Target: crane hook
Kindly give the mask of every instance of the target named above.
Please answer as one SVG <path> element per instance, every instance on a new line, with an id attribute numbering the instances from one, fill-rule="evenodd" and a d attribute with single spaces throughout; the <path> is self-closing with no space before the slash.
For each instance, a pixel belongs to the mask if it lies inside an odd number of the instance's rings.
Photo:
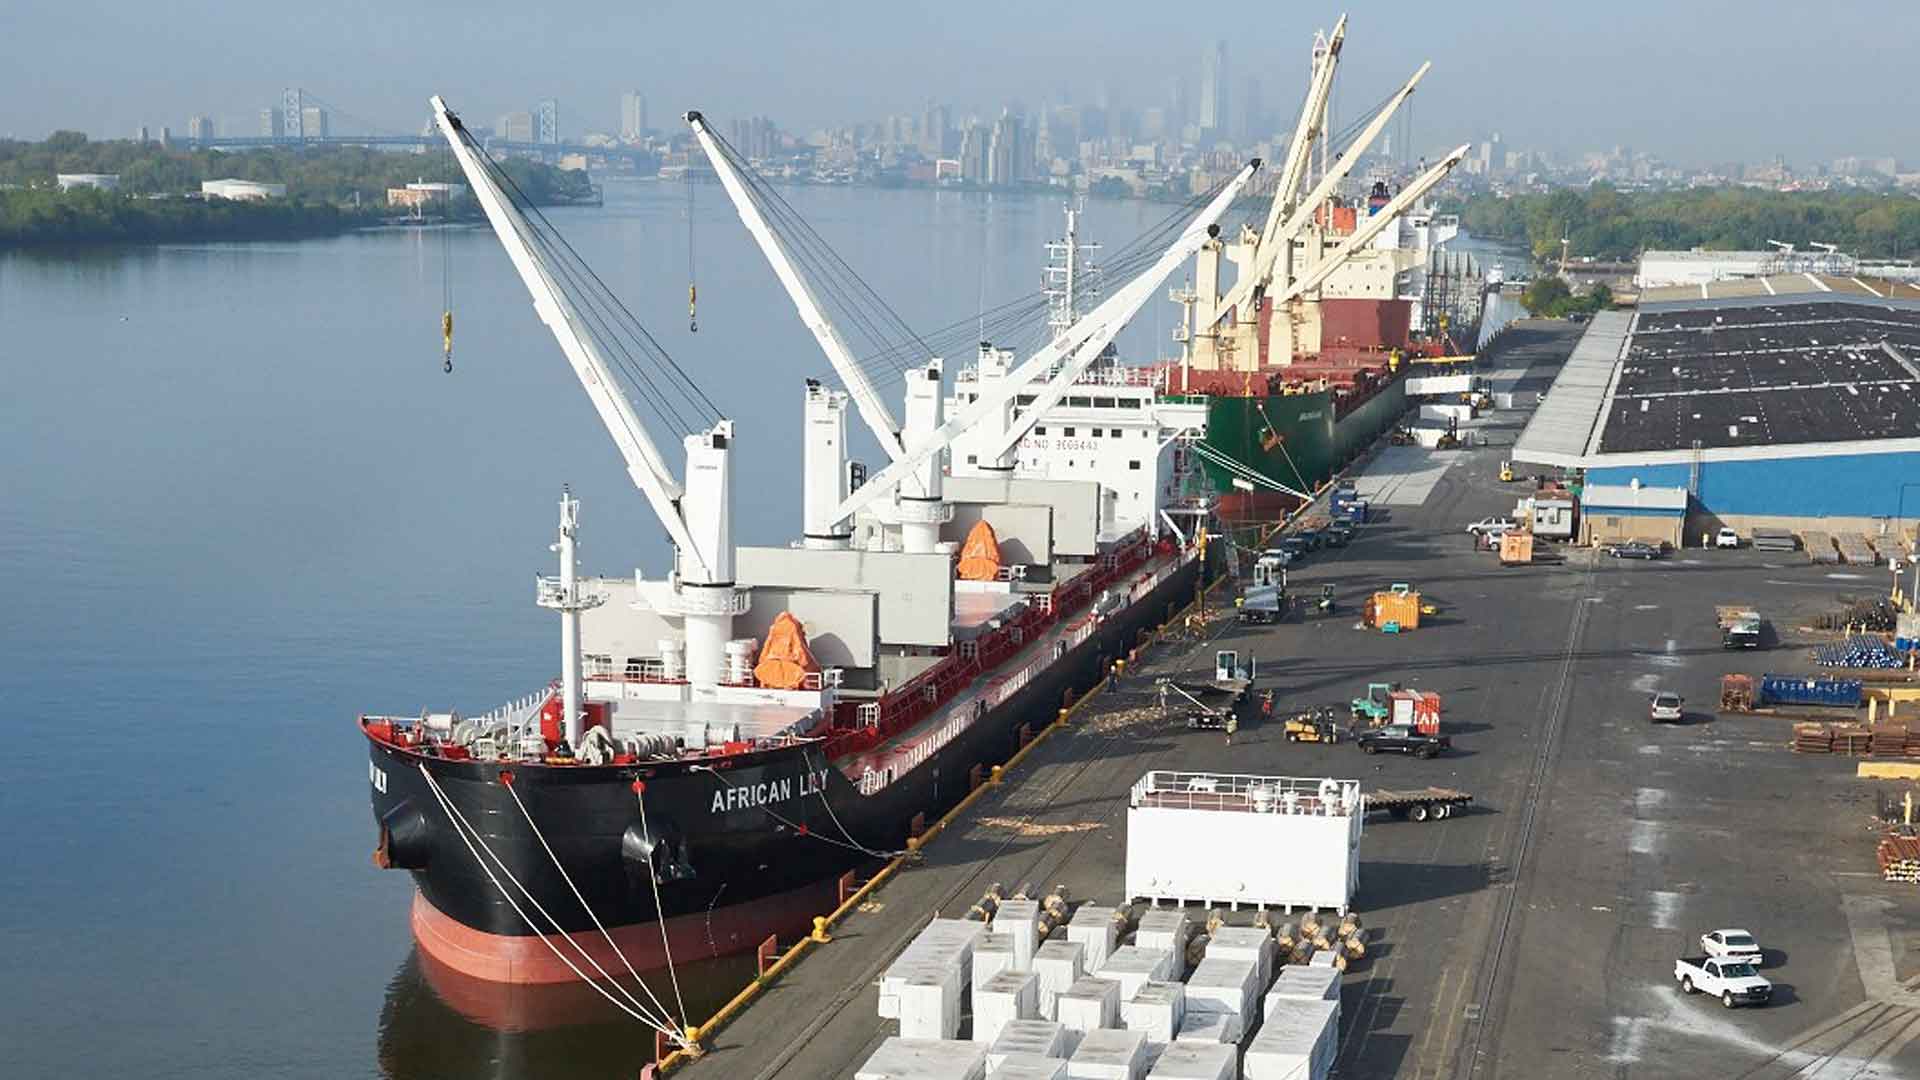
<path id="1" fill-rule="evenodd" d="M 689 288 L 689 326 L 690 332 L 697 333 L 696 303 L 696 289 L 694 285 L 690 283 Z"/>
<path id="2" fill-rule="evenodd" d="M 444 312 L 442 321 L 444 358 L 443 370 L 450 375 L 453 370 L 453 364 L 451 359 L 453 340 L 453 315 L 450 309 Z"/>

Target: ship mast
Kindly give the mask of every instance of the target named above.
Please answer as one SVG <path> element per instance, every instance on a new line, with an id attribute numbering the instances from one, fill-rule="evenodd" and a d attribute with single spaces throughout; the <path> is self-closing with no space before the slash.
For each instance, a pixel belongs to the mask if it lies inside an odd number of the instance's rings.
<path id="1" fill-rule="evenodd" d="M 696 688 L 717 686 L 723 676 L 725 643 L 731 636 L 733 618 L 747 609 L 750 597 L 733 582 L 734 551 L 730 527 L 732 422 L 725 418 L 682 439 L 686 457 L 685 482 L 676 479 L 627 396 L 618 389 L 615 373 L 593 319 L 584 314 L 561 281 L 580 282 L 576 269 L 552 265 L 550 243 L 506 192 L 502 176 L 440 97 L 430 99 L 436 124 L 449 143 L 495 233 L 533 299 L 536 314 L 551 331 L 624 460 L 629 475 L 668 534 L 674 548 L 674 571 L 666 581 L 636 580 L 636 589 L 649 608 L 682 624 L 686 647 L 687 679 Z M 580 732 L 580 716 L 573 710 L 564 718 L 571 741 Z M 563 580 L 572 544 L 563 510 Z"/>

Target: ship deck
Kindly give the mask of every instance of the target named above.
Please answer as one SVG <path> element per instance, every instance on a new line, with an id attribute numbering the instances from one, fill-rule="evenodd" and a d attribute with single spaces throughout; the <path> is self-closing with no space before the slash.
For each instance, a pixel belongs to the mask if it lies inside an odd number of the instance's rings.
<path id="1" fill-rule="evenodd" d="M 1474 793 L 1475 810 L 1436 824 L 1370 818 L 1362 844 L 1360 910 L 1370 930 L 1369 955 L 1344 977 L 1339 1077 L 1738 1075 L 1765 1080 L 1797 1075 L 1920 1075 L 1920 994 L 1905 984 L 1920 968 L 1920 907 L 1909 887 L 1880 882 L 1865 821 L 1877 792 L 1846 758 L 1791 755 L 1786 720 L 1690 714 L 1688 724 L 1650 728 L 1644 720 L 1648 688 L 1674 688 L 1700 704 L 1714 700 L 1720 674 L 1756 661 L 1720 650 L 1712 606 L 1733 595 L 1777 595 L 1776 627 L 1796 625 L 1788 606 L 1829 604 L 1837 587 L 1819 568 L 1768 563 L 1766 553 L 1709 551 L 1633 566 L 1572 551 L 1564 564 L 1504 569 L 1464 537 L 1460 523 L 1510 508 L 1515 489 L 1496 480 L 1499 461 L 1519 424 L 1504 412 L 1489 424 L 1496 445 L 1464 452 L 1421 505 L 1394 507 L 1347 548 L 1315 554 L 1290 580 L 1302 596 L 1335 585 L 1341 616 L 1251 628 L 1215 621 L 1216 640 L 1165 640 L 1142 655 L 1141 671 L 1094 699 L 926 847 L 923 861 L 896 875 L 711 1040 L 708 1054 L 675 1074 L 697 1080 L 849 1077 L 896 1025 L 876 1017 L 876 978 L 933 914 L 960 916 L 991 883 L 1068 889 L 1072 902 L 1121 900 L 1128 791 L 1149 769 L 1361 778 L 1365 790 L 1444 786 Z M 1219 732 L 1192 732 L 1153 709 L 1152 678 L 1206 673 L 1218 646 L 1253 652 L 1284 708 L 1346 700 L 1371 681 L 1396 680 L 1441 693 L 1455 753 L 1432 761 L 1285 742 L 1278 723 L 1245 725 L 1230 748 Z M 1748 925 L 1767 948 L 1775 1005 L 1734 1013 L 1672 989 L 1671 962 L 1706 929 Z M 1414 580 L 1442 612 L 1407 635 L 1366 634 L 1351 627 L 1361 594 L 1391 580 Z M 1522 327 L 1501 348 L 1533 350 L 1524 388 L 1542 385 L 1572 340 Z"/>

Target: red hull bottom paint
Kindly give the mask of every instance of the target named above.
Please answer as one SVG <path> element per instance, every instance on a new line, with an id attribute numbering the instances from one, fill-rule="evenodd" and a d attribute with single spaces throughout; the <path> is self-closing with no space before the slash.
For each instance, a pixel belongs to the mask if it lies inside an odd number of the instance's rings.
<path id="1" fill-rule="evenodd" d="M 671 918 L 666 923 L 666 937 L 677 964 L 751 951 L 769 935 L 778 935 L 784 946 L 811 929 L 813 917 L 827 914 L 838 906 L 837 882 L 829 881 L 739 905 Z M 538 937 L 497 935 L 473 929 L 443 914 L 416 891 L 410 917 L 414 939 L 424 954 L 456 973 L 486 982 L 516 984 L 553 984 L 579 981 L 579 977 Z M 638 972 L 664 969 L 668 962 L 659 924 L 648 923 L 606 928 L 615 945 Z M 609 974 L 624 976 L 626 966 L 597 930 L 572 933 L 571 938 Z M 590 964 L 555 934 L 547 939 L 587 976 L 599 978 Z"/>

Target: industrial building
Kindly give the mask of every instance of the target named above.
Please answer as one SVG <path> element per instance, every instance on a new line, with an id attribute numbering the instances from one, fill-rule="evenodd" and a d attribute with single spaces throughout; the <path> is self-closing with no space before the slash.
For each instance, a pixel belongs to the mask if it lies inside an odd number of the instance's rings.
<path id="1" fill-rule="evenodd" d="M 286 184 L 268 183 L 229 178 L 203 181 L 200 189 L 204 196 L 228 199 L 261 201 L 270 198 L 282 198 L 286 196 L 287 188 Z"/>
<path id="2" fill-rule="evenodd" d="M 1920 288 L 1901 283 L 1795 273 L 1647 290 L 1636 312 L 1604 312 L 1595 317 L 1513 449 L 1514 461 L 1585 470 L 1581 541 L 1599 542 L 1635 538 L 1696 546 L 1719 527 L 1818 528 L 1879 536 L 1920 520 Z"/>
<path id="3" fill-rule="evenodd" d="M 117 191 L 120 185 L 120 174 L 77 173 L 75 174 L 56 174 L 56 183 L 60 190 L 65 191 L 81 188 L 89 188 L 108 191 Z"/>

